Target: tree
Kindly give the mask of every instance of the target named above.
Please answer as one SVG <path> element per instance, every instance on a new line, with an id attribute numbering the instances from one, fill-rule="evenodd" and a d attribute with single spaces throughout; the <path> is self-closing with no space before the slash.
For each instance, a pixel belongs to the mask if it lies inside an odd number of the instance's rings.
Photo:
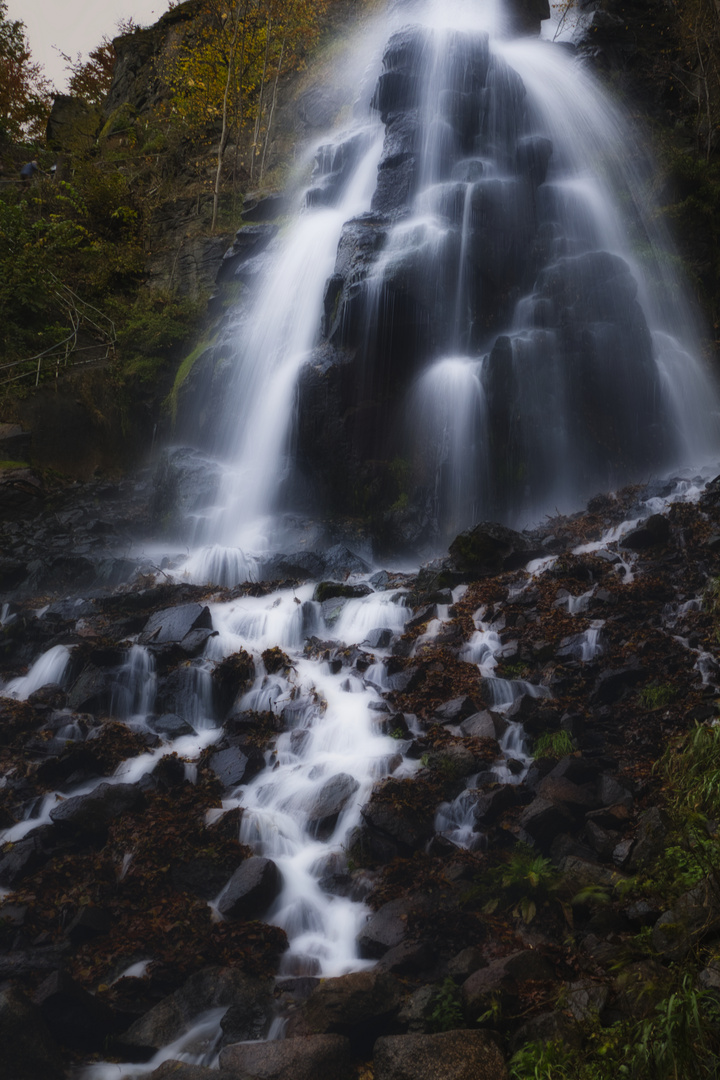
<path id="1" fill-rule="evenodd" d="M 277 97 L 278 84 L 282 75 L 303 65 L 305 53 L 319 35 L 328 0 L 204 0 L 195 27 L 165 59 L 162 76 L 171 91 L 169 108 L 172 118 L 182 123 L 195 142 L 219 137 L 213 192 L 213 229 L 216 224 L 225 154 L 232 140 L 237 144 L 244 130 L 251 139 L 251 150 L 246 164 L 249 177 L 254 177 L 256 163 L 262 181 Z"/>
<path id="2" fill-rule="evenodd" d="M 101 105 L 110 90 L 117 56 L 112 40 L 104 35 L 98 46 L 89 53 L 87 61 L 82 59 L 80 52 L 74 61 L 69 55 L 60 52 L 70 74 L 68 81 L 68 87 L 71 94 L 81 98 L 91 104 Z M 117 27 L 118 36 L 129 34 L 137 29 L 137 24 L 132 18 L 118 22 Z"/>
<path id="3" fill-rule="evenodd" d="M 42 138 L 55 89 L 43 74 L 42 66 L 32 61 L 25 25 L 22 21 L 9 19 L 6 0 L 0 0 L 0 139 L 6 141 Z"/>

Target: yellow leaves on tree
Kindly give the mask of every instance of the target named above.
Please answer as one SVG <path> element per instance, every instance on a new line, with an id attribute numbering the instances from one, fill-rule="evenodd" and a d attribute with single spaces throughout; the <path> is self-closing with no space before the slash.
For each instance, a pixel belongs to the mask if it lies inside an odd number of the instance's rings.
<path id="1" fill-rule="evenodd" d="M 192 137 L 216 136 L 215 126 L 221 123 L 221 158 L 231 138 L 238 138 L 242 130 L 252 131 L 252 150 L 247 167 L 251 176 L 257 171 L 261 180 L 274 113 L 279 81 L 284 74 L 302 67 L 306 52 L 319 35 L 328 0 L 205 0 L 192 27 L 167 54 L 161 75 L 172 90 L 170 114 L 186 125 Z"/>

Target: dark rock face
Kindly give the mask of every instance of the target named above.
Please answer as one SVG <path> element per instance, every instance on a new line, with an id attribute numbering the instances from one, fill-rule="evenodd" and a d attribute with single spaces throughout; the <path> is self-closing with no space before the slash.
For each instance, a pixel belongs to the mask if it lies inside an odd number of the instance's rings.
<path id="1" fill-rule="evenodd" d="M 81 98 L 65 95 L 55 95 L 47 126 L 46 135 L 48 146 L 56 152 L 88 151 L 95 143 L 102 121 L 102 115 L 99 108 L 89 104 Z"/>
<path id="2" fill-rule="evenodd" d="M 272 860 L 258 856 L 254 856 L 245 860 L 229 881 L 218 903 L 218 909 L 225 918 L 254 918 L 263 914 L 279 894 L 282 884 L 280 873 Z"/>
<path id="3" fill-rule="evenodd" d="M 467 453 L 476 456 L 482 477 L 466 499 L 477 515 L 508 520 L 529 492 L 539 503 L 561 488 L 579 490 L 606 480 L 608 465 L 622 474 L 652 470 L 672 453 L 672 438 L 663 411 L 652 342 L 629 267 L 621 258 L 598 248 L 602 239 L 576 218 L 563 184 L 547 172 L 554 155 L 551 140 L 529 127 L 525 88 L 519 76 L 490 51 L 487 35 L 451 33 L 443 41 L 443 73 L 426 98 L 435 45 L 429 32 L 410 26 L 394 34 L 387 45 L 373 103 L 386 128 L 372 209 L 346 224 L 325 295 L 322 342 L 300 377 L 296 469 L 319 486 L 319 501 L 339 514 L 358 513 L 357 492 L 386 514 L 387 542 L 401 547 L 395 505 L 402 498 L 412 543 L 440 531 L 452 514 L 442 495 L 430 500 L 443 468 L 430 430 L 407 436 L 403 418 L 413 380 L 433 361 L 458 349 L 484 359 L 482 383 L 485 400 L 482 431 L 469 431 Z M 549 11 L 547 0 L 517 0 L 508 14 L 510 34 L 536 33 Z M 519 299 L 524 298 L 523 329 L 506 335 Z M 440 232 L 433 235 L 418 210 L 426 207 L 437 216 Z M 391 465 L 397 459 L 412 463 L 400 485 Z M 460 307 L 466 322 L 456 327 Z"/>

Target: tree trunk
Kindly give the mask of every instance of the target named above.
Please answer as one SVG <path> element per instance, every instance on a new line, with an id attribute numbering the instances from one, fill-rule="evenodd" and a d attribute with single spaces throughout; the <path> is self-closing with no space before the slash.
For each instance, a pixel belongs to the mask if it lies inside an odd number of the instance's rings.
<path id="1" fill-rule="evenodd" d="M 220 143 L 218 148 L 217 165 L 213 197 L 213 208 L 211 226 L 211 232 L 215 231 L 218 213 L 222 171 L 222 166 L 224 154 L 229 138 L 228 107 L 231 87 L 235 68 L 235 57 L 241 22 L 240 14 L 241 0 L 238 0 L 235 10 L 235 25 L 228 60 L 228 70 L 223 99 L 222 124 Z"/>
<path id="2" fill-rule="evenodd" d="M 255 158 L 258 144 L 263 102 L 263 95 L 266 78 L 268 61 L 271 27 L 271 18 L 268 14 L 266 33 L 266 43 L 264 60 L 259 93 L 258 103 L 252 147 L 251 152 L 250 179 L 253 178 Z"/>
<path id="3" fill-rule="evenodd" d="M 281 70 L 287 35 L 286 33 L 282 42 L 274 84 L 270 111 L 268 121 L 261 162 L 259 180 L 262 182 L 265 166 L 266 157 L 277 98 L 278 84 Z"/>

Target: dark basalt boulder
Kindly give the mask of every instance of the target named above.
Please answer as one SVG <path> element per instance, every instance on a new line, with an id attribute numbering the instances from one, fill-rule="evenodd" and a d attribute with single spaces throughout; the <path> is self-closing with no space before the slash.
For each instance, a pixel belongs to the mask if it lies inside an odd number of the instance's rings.
<path id="1" fill-rule="evenodd" d="M 139 809 L 143 805 L 144 797 L 143 792 L 137 785 L 121 783 L 117 784 L 103 783 L 88 794 L 68 798 L 55 807 L 50 814 L 51 819 L 57 827 L 68 833 L 90 839 L 100 837 L 105 834 L 111 822 L 123 813 Z"/>
<path id="2" fill-rule="evenodd" d="M 0 991 L 0 1038 L 3 1048 L 3 1074 L 9 1080 L 60 1080 L 66 1075 L 57 1045 L 51 1035 L 39 1008 L 28 1000 L 20 990 L 13 987 L 6 987 Z"/>
<path id="3" fill-rule="evenodd" d="M 260 772 L 265 768 L 265 761 L 263 753 L 258 749 L 248 746 L 246 754 L 238 747 L 232 746 L 212 754 L 208 760 L 208 765 L 226 789 L 233 788 L 243 783 L 248 783 Z"/>
<path id="4" fill-rule="evenodd" d="M 249 919 L 257 918 L 264 914 L 277 897 L 282 889 L 282 878 L 276 865 L 272 860 L 259 856 L 252 856 L 244 861 L 230 879 L 218 901 L 218 909 L 225 918 L 232 919 L 238 918 Z"/>
<path id="5" fill-rule="evenodd" d="M 212 632 L 212 620 L 208 607 L 197 603 L 191 603 L 159 611 L 150 616 L 138 640 L 140 644 L 157 646 L 171 644 L 181 644 L 186 637 L 196 630 L 205 630 Z"/>
<path id="6" fill-rule="evenodd" d="M 103 1049 L 108 1038 L 124 1027 L 122 1018 L 63 972 L 55 972 L 44 981 L 34 995 L 35 1002 L 39 1006 L 48 1029 L 55 1040 L 65 1046 L 84 1051 L 97 1051 Z"/>
<path id="7" fill-rule="evenodd" d="M 416 781 L 398 781 L 391 778 L 380 782 L 374 788 L 370 799 L 362 812 L 363 819 L 371 829 L 396 845 L 401 852 L 408 852 L 419 850 L 432 837 L 434 830 L 434 808 L 414 797 Z"/>
<path id="8" fill-rule="evenodd" d="M 435 710 L 434 717 L 441 724 L 459 725 L 470 717 L 478 714 L 478 706 L 476 702 L 466 695 L 445 702 Z M 490 737 L 495 738 L 494 734 Z"/>
<path id="9" fill-rule="evenodd" d="M 253 684 L 255 677 L 255 664 L 252 656 L 243 649 L 238 652 L 225 658 L 217 664 L 212 673 L 213 693 L 216 707 L 220 716 L 224 717 L 232 707 L 237 698 L 243 695 Z"/>
<path id="10" fill-rule="evenodd" d="M 379 1038 L 374 1049 L 374 1080 L 506 1080 L 507 1074 L 503 1056 L 493 1036 L 487 1032 L 474 1030 L 455 1030 L 436 1034 L 410 1033 Z"/>
<path id="11" fill-rule="evenodd" d="M 654 514 L 643 521 L 634 529 L 627 533 L 621 540 L 619 546 L 625 549 L 635 551 L 641 551 L 651 547 L 667 544 L 671 533 L 669 520 L 663 514 Z"/>
<path id="12" fill-rule="evenodd" d="M 220 1068 L 234 1077 L 242 1076 L 244 1080 L 286 1080 L 291 1077 L 295 1080 L 318 1080 L 324 1076 L 336 1080 L 353 1080 L 356 1074 L 349 1040 L 339 1035 L 321 1034 L 297 1038 L 287 1038 L 280 1041 L 227 1046 L 220 1054 Z"/>
<path id="13" fill-rule="evenodd" d="M 332 777 L 323 784 L 308 814 L 308 828 L 311 833 L 320 837 L 328 837 L 336 825 L 338 817 L 359 787 L 358 781 L 348 774 L 339 773 Z"/>
<path id="14" fill-rule="evenodd" d="M 179 989 L 156 1005 L 130 1027 L 124 1037 L 124 1041 L 130 1045 L 150 1047 L 158 1049 L 176 1039 L 196 1016 L 207 1010 L 224 1006 L 245 1010 L 247 1014 L 262 1013 L 265 1017 L 272 1013 L 273 991 L 272 980 L 254 977 L 246 974 L 235 967 L 210 967 L 203 969 L 190 977 Z"/>
<path id="15" fill-rule="evenodd" d="M 169 739 L 175 739 L 182 736 L 195 734 L 195 729 L 185 720 L 175 714 L 168 713 L 155 718 L 148 720 L 148 725 L 152 731 Z"/>
<path id="16" fill-rule="evenodd" d="M 387 902 L 369 918 L 358 937 L 358 944 L 361 956 L 373 959 L 378 959 L 403 942 L 408 930 L 407 919 L 411 904 L 408 899 L 401 898 Z"/>
<path id="17" fill-rule="evenodd" d="M 377 1037 L 388 1032 L 403 1000 L 402 987 L 394 977 L 375 969 L 323 980 L 297 1012 L 291 1017 L 288 1027 L 288 1034 L 340 1034 L 349 1037 L 355 1046 L 369 1048 Z"/>
<path id="18" fill-rule="evenodd" d="M 518 985 L 526 981 L 546 981 L 554 978 L 553 966 L 540 952 L 533 949 L 519 950 L 493 961 L 488 965 L 475 971 L 462 985 L 462 998 L 465 1015 L 469 1018 L 478 1016 L 490 996 L 497 994 L 507 997 L 517 995 Z"/>
<path id="19" fill-rule="evenodd" d="M 496 522 L 481 522 L 470 529 L 458 535 L 450 544 L 449 551 L 452 566 L 457 571 L 465 573 L 472 577 L 485 577 L 522 567 L 533 559 L 541 556 L 544 552 L 534 548 L 528 540 L 519 533 Z"/>
<path id="20" fill-rule="evenodd" d="M 10 845 L 0 853 L 0 886 L 16 886 L 22 879 L 33 873 L 48 861 L 50 854 L 43 843 L 37 830 L 28 836 Z"/>
<path id="21" fill-rule="evenodd" d="M 555 838 L 558 834 L 568 831 L 573 825 L 574 819 L 571 813 L 565 806 L 550 799 L 538 796 L 524 810 L 519 822 L 521 828 L 540 850 L 544 852 L 549 852 Z"/>

